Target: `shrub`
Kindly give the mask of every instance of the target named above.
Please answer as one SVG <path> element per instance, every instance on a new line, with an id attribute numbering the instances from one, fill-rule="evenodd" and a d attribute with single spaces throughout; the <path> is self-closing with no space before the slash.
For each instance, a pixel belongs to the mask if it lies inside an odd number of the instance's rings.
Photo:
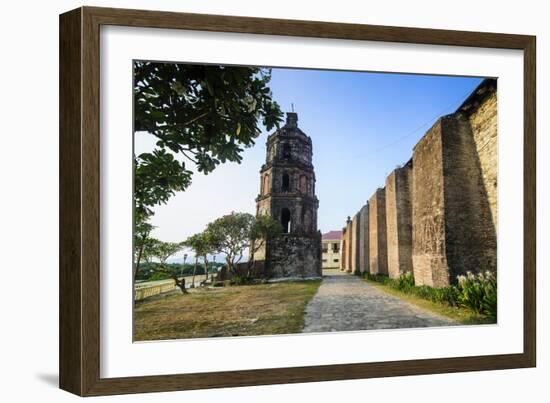
<path id="1" fill-rule="evenodd" d="M 455 307 L 459 305 L 459 301 L 460 293 L 459 289 L 455 286 L 451 286 L 443 288 L 437 289 L 436 288 L 437 302 L 449 305 Z"/>
<path id="2" fill-rule="evenodd" d="M 414 295 L 420 298 L 428 300 L 435 302 L 437 301 L 436 291 L 432 288 L 424 285 L 420 286 L 415 286 L 414 288 L 410 289 L 409 293 Z"/>
<path id="3" fill-rule="evenodd" d="M 234 275 L 231 280 L 231 284 L 234 285 L 243 285 L 250 284 L 252 281 L 253 280 L 249 277 L 245 275 Z"/>
<path id="4" fill-rule="evenodd" d="M 400 290 L 401 291 L 408 293 L 414 288 L 415 284 L 414 277 L 412 272 L 401 274 L 399 278 L 395 283 L 394 287 Z"/>
<path id="5" fill-rule="evenodd" d="M 482 314 L 490 318 L 496 319 L 497 313 L 497 286 L 495 274 L 487 270 L 486 272 L 475 275 L 469 272 L 464 276 L 458 276 L 458 287 L 460 291 L 459 300 L 460 305 L 468 308 L 479 314 Z"/>

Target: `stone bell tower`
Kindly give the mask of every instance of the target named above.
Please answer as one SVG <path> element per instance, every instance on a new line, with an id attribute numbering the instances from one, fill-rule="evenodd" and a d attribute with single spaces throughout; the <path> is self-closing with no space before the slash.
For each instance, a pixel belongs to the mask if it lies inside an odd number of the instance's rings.
<path id="1" fill-rule="evenodd" d="M 317 228 L 318 199 L 315 195 L 315 175 L 312 163 L 312 139 L 298 128 L 298 118 L 296 113 L 288 112 L 285 126 L 268 136 L 266 147 L 267 154 L 266 161 L 260 171 L 261 186 L 259 195 L 256 199 L 257 214 L 269 215 L 282 224 L 283 234 L 266 242 L 265 249 L 257 254 L 257 258 L 265 260 L 266 268 L 271 277 L 321 277 L 321 235 Z"/>

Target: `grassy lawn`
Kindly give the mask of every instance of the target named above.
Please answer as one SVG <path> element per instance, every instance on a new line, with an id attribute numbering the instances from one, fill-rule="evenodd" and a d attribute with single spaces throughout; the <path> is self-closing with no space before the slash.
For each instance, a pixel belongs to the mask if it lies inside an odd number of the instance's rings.
<path id="1" fill-rule="evenodd" d="M 468 309 L 460 307 L 454 307 L 447 305 L 420 298 L 414 295 L 405 293 L 390 287 L 368 279 L 363 279 L 371 285 L 388 294 L 399 297 L 400 299 L 413 304 L 436 314 L 450 319 L 464 325 L 483 324 L 490 324 L 495 322 L 492 320 L 477 314 Z"/>
<path id="2" fill-rule="evenodd" d="M 320 284 L 320 279 L 315 281 L 289 282 L 255 285 L 233 286 L 214 288 L 199 288 L 191 290 L 187 296 L 179 293 L 153 300 L 141 302 L 136 307 L 134 313 L 135 332 L 134 337 L 136 341 L 168 339 L 261 335 L 298 333 L 302 330 L 306 305 L 316 292 Z"/>

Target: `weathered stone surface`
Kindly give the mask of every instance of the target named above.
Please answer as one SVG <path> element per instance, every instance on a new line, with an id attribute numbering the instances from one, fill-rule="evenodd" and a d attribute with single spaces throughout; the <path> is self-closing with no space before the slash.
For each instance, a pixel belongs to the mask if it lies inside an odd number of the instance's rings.
<path id="1" fill-rule="evenodd" d="M 415 282 L 419 285 L 425 285 L 448 284 L 448 275 L 446 254 L 443 182 L 443 160 L 441 126 L 441 120 L 438 120 L 429 130 L 417 144 L 414 149 L 413 156 L 414 173 L 413 178 L 413 204 L 412 208 L 413 214 L 413 263 Z"/>
<path id="2" fill-rule="evenodd" d="M 479 157 L 477 153 L 471 128 L 468 119 L 457 113 L 452 119 L 445 120 L 443 135 L 443 166 L 444 184 L 446 248 L 447 262 L 449 269 L 449 283 L 456 283 L 456 277 L 469 271 L 476 273 L 482 271 L 496 269 L 496 234 L 492 220 L 486 192 L 483 185 Z"/>
<path id="3" fill-rule="evenodd" d="M 321 235 L 317 228 L 317 220 L 318 200 L 315 195 L 315 176 L 312 162 L 312 143 L 310 138 L 297 127 L 297 114 L 288 112 L 286 124 L 268 137 L 266 162 L 262 167 L 260 172 L 261 178 L 260 195 L 256 198 L 257 214 L 264 214 L 272 216 L 282 224 L 285 234 L 267 241 L 264 250 L 257 255 L 259 259 L 265 258 L 267 270 L 275 277 L 312 277 L 321 275 Z"/>
<path id="4" fill-rule="evenodd" d="M 341 251 L 342 255 L 341 264 L 341 270 L 346 271 L 350 270 L 350 252 L 351 232 L 349 228 L 351 224 L 350 217 L 348 216 L 346 224 L 342 229 L 342 238 Z"/>
<path id="5" fill-rule="evenodd" d="M 334 270 L 334 274 L 325 275 L 317 293 L 309 303 L 306 308 L 304 332 L 327 332 L 361 330 L 414 328 L 438 326 L 453 326 L 457 323 L 423 310 L 396 297 L 384 293 L 357 277 Z"/>
<path id="6" fill-rule="evenodd" d="M 270 277 L 317 277 L 321 276 L 320 266 L 321 254 L 320 246 L 321 242 L 320 237 L 305 237 L 301 235 L 286 234 L 271 240 L 268 247 L 270 260 Z"/>
<path id="7" fill-rule="evenodd" d="M 348 217 L 346 228 L 347 239 L 346 254 L 347 258 L 346 263 L 346 272 L 350 273 L 352 270 L 352 261 L 354 257 L 353 254 L 353 236 L 352 221 L 350 217 Z"/>
<path id="8" fill-rule="evenodd" d="M 342 227 L 342 236 L 340 248 L 341 254 L 340 266 L 340 270 L 344 271 L 346 270 L 347 254 L 347 234 L 346 227 Z"/>
<path id="9" fill-rule="evenodd" d="M 457 276 L 468 271 L 475 272 L 496 269 L 496 190 L 496 99 L 490 95 L 490 91 L 480 98 L 477 89 L 457 113 L 441 118 L 416 145 L 413 155 L 413 266 L 416 283 L 439 287 L 443 287 L 456 282 Z M 478 125 L 472 131 L 472 122 Z"/>
<path id="10" fill-rule="evenodd" d="M 371 274 L 388 274 L 387 255 L 386 219 L 385 196 L 385 192 L 383 188 L 378 188 L 369 200 L 369 270 Z"/>
<path id="11" fill-rule="evenodd" d="M 395 170 L 386 178 L 386 212 L 387 234 L 388 273 L 391 278 L 398 278 L 401 274 L 412 271 L 412 207 L 411 202 L 412 196 L 411 192 L 412 188 L 412 160 L 403 167 Z"/>
<path id="12" fill-rule="evenodd" d="M 490 211 L 490 217 L 484 217 L 484 222 L 487 224 L 482 227 L 486 232 L 485 237 L 490 239 L 494 237 L 498 229 L 498 206 L 497 202 L 498 190 L 497 186 L 498 172 L 498 153 L 497 130 L 498 121 L 497 116 L 497 102 L 496 81 L 488 83 L 487 89 L 482 86 L 478 91 L 484 90 L 475 100 L 479 103 L 463 113 L 468 117 L 479 161 L 479 165 L 483 187 L 481 191 Z M 496 239 L 495 244 L 491 250 L 491 259 L 495 262 L 491 264 L 496 270 Z"/>
<path id="13" fill-rule="evenodd" d="M 359 224 L 360 216 L 358 212 L 353 218 L 351 224 L 351 273 L 358 274 L 360 273 L 359 258 L 360 249 Z"/>
<path id="14" fill-rule="evenodd" d="M 496 231 L 497 225 L 497 181 L 498 153 L 497 132 L 498 128 L 497 109 L 497 81 L 493 79 L 487 79 L 470 95 L 458 109 L 456 113 L 461 113 L 468 118 L 473 135 L 476 151 L 479 159 L 482 181 L 491 213 L 491 217 Z"/>
<path id="15" fill-rule="evenodd" d="M 359 221 L 359 269 L 360 273 L 364 273 L 369 271 L 369 218 L 369 208 L 368 203 L 362 207 L 359 213 L 360 216 Z"/>

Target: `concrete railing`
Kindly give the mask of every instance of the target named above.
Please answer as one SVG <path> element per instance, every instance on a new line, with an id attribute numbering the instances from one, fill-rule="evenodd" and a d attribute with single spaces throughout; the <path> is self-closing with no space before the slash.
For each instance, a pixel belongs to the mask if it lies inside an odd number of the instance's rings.
<path id="1" fill-rule="evenodd" d="M 146 298 L 152 296 L 171 291 L 175 290 L 175 282 L 172 280 L 168 280 L 164 282 L 151 285 L 144 285 L 140 286 L 139 284 L 135 286 L 134 293 L 134 300 L 141 300 Z"/>
<path id="2" fill-rule="evenodd" d="M 135 284 L 134 289 L 134 300 L 140 300 L 156 295 L 172 291 L 177 288 L 176 287 L 174 280 L 170 279 L 155 281 L 139 283 Z M 195 287 L 202 281 L 206 279 L 205 275 L 195 275 Z M 185 276 L 186 284 L 186 288 L 189 288 L 191 286 L 191 282 L 192 276 Z"/>

